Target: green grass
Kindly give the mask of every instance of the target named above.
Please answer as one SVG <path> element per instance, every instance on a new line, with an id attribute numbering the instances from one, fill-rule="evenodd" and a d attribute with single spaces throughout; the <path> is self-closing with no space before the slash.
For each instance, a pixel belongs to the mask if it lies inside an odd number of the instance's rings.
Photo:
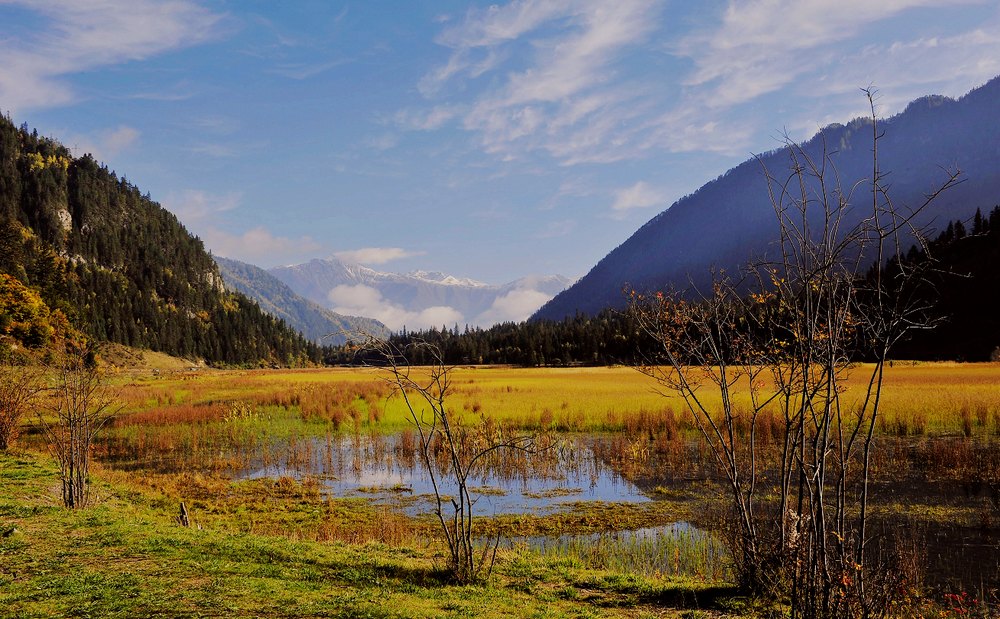
<path id="1" fill-rule="evenodd" d="M 192 478 L 178 482 L 152 479 L 141 483 L 122 473 L 100 472 L 94 484 L 94 505 L 85 510 L 69 511 L 58 505 L 58 475 L 53 463 L 47 456 L 24 452 L 0 455 L 0 606 L 5 617 L 216 617 L 269 616 L 292 617 L 424 617 L 432 616 L 535 617 L 678 616 L 681 611 L 732 593 L 723 585 L 709 581 L 643 577 L 582 567 L 578 562 L 542 557 L 523 549 L 503 551 L 491 581 L 475 586 L 450 585 L 441 569 L 443 558 L 440 546 L 422 534 L 419 541 L 393 545 L 372 541 L 364 543 L 318 542 L 292 533 L 295 521 L 310 531 L 317 507 L 328 504 L 293 482 L 272 482 L 258 485 Z M 324 506 L 345 522 L 379 517 L 376 510 L 361 500 Z M 201 529 L 181 527 L 173 520 L 183 487 Z M 245 532 L 245 515 L 256 512 L 268 535 Z"/>

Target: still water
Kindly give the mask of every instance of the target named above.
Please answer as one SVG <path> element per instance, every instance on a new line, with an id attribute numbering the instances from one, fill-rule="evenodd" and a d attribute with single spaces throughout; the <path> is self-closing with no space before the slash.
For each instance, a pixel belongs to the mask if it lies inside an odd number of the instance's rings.
<path id="1" fill-rule="evenodd" d="M 252 478 L 289 476 L 296 478 L 315 476 L 331 496 L 365 496 L 380 502 L 399 505 L 410 515 L 428 512 L 432 501 L 435 482 L 442 495 L 454 496 L 458 491 L 454 475 L 438 466 L 433 478 L 419 458 L 401 449 L 399 436 L 348 436 L 329 439 L 313 439 L 310 446 L 293 450 L 300 455 L 294 460 L 261 458 L 246 470 L 238 472 L 237 477 Z M 468 486 L 475 501 L 474 509 L 480 515 L 544 513 L 577 501 L 645 502 L 650 500 L 633 484 L 599 460 L 591 449 L 582 443 L 573 441 L 557 445 L 541 454 L 516 454 L 473 470 Z M 287 446 L 275 445 L 275 453 L 290 453 Z"/>

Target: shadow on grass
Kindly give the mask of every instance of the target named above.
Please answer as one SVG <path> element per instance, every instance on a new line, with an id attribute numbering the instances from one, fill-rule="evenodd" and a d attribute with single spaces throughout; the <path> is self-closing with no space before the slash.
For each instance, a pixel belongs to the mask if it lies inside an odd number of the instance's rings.
<path id="1" fill-rule="evenodd" d="M 684 588 L 666 589 L 654 592 L 642 592 L 637 596 L 640 601 L 647 604 L 676 608 L 716 608 L 722 600 L 728 600 L 739 594 L 735 586 L 713 586 L 698 589 Z"/>
<path id="2" fill-rule="evenodd" d="M 694 586 L 680 584 L 653 590 L 647 586 L 618 583 L 609 587 L 605 591 L 606 595 L 599 600 L 595 600 L 596 604 L 603 607 L 626 607 L 636 605 L 644 605 L 678 609 L 720 609 L 726 607 L 731 600 L 740 595 L 738 588 L 732 585 Z"/>
<path id="3" fill-rule="evenodd" d="M 411 585 L 428 588 L 452 585 L 456 583 L 450 571 L 445 568 L 437 567 L 413 567 L 395 564 L 381 565 L 372 566 L 373 571 L 378 577 L 394 580 Z"/>

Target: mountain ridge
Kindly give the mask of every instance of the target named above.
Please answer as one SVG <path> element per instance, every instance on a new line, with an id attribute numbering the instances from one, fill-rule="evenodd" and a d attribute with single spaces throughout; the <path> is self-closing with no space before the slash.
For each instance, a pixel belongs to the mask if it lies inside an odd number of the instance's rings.
<path id="1" fill-rule="evenodd" d="M 334 258 L 316 259 L 304 263 L 273 268 L 268 271 L 298 294 L 328 309 L 341 313 L 369 316 L 380 320 L 391 329 L 428 327 L 457 323 L 477 326 L 487 321 L 523 320 L 541 304 L 571 283 L 569 279 L 558 275 L 525 277 L 500 285 L 495 285 L 434 271 L 413 271 L 409 273 L 386 272 Z"/>
<path id="2" fill-rule="evenodd" d="M 318 344 L 337 345 L 346 343 L 352 334 L 366 334 L 378 337 L 388 336 L 389 330 L 375 319 L 337 314 L 295 293 L 289 287 L 262 268 L 240 261 L 217 256 L 213 256 L 226 287 L 241 293 L 258 303 L 262 310 L 278 318 L 310 340 Z"/>
<path id="3" fill-rule="evenodd" d="M 763 256 L 778 235 L 761 165 L 775 172 L 789 169 L 781 147 L 740 163 L 650 219 L 588 271 L 586 275 L 535 312 L 531 318 L 556 320 L 581 312 L 592 315 L 606 308 L 622 308 L 626 302 L 623 290 L 649 291 L 670 288 L 686 289 L 704 287 L 710 282 L 712 268 L 736 272 L 753 257 Z M 972 206 L 992 202 L 1000 192 L 1000 125 L 995 120 L 1000 114 L 1000 78 L 995 78 L 957 99 L 928 94 L 909 103 L 903 112 L 878 122 L 883 134 L 879 141 L 879 167 L 890 173 L 891 193 L 898 204 L 919 204 L 944 176 L 940 167 L 961 167 L 966 180 L 937 199 L 916 221 L 919 226 L 971 215 Z M 828 152 L 844 187 L 850 187 L 871 173 L 872 120 L 858 117 L 845 124 L 829 124 L 799 146 L 816 159 Z"/>

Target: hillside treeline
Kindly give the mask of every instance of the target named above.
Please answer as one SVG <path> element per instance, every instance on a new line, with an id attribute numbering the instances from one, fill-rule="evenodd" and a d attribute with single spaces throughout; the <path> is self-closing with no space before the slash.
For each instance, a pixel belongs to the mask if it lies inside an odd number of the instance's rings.
<path id="1" fill-rule="evenodd" d="M 928 304 L 933 304 L 933 315 L 939 320 L 932 329 L 916 331 L 912 337 L 898 345 L 893 357 L 907 359 L 973 361 L 1000 360 L 1000 206 L 996 206 L 986 216 L 979 209 L 971 221 L 951 221 L 924 251 L 913 247 L 906 259 L 913 261 L 933 261 L 928 276 L 928 285 L 922 288 Z"/>
<path id="2" fill-rule="evenodd" d="M 446 364 L 505 364 L 525 366 L 609 365 L 634 363 L 652 343 L 643 333 L 636 321 L 628 313 L 608 309 L 593 317 L 582 314 L 556 322 L 547 320 L 501 323 L 486 329 L 465 327 L 461 332 L 457 326 L 398 333 L 390 336 L 389 341 L 398 349 L 405 350 L 408 362 L 420 365 L 434 362 L 428 349 L 410 346 L 418 342 L 431 344 L 440 350 Z M 378 355 L 349 345 L 334 350 L 328 361 L 337 364 L 378 363 Z"/>
<path id="3" fill-rule="evenodd" d="M 915 245 L 904 258 L 907 262 L 928 264 L 926 281 L 917 288 L 936 323 L 932 329 L 915 331 L 897 346 L 892 356 L 897 359 L 983 361 L 1000 356 L 1000 209 L 998 205 L 987 216 L 978 211 L 971 222 L 953 221 L 923 249 Z M 608 309 L 593 317 L 582 314 L 556 322 L 545 320 L 500 324 L 487 329 L 448 327 L 394 334 L 390 342 L 405 353 L 410 364 L 433 363 L 429 349 L 410 346 L 425 341 L 440 350 L 446 364 L 509 364 L 525 366 L 606 365 L 635 363 L 655 356 L 655 343 L 628 312 Z M 328 362 L 342 364 L 378 363 L 377 356 L 350 346 L 338 349 L 327 358 Z M 859 360 L 869 357 L 869 352 L 861 349 L 855 351 Z M 890 263 L 885 269 L 892 270 L 896 266 Z"/>
<path id="4" fill-rule="evenodd" d="M 296 364 L 320 360 L 321 351 L 241 295 L 224 291 L 216 266 L 200 240 L 189 233 L 174 216 L 133 185 L 87 156 L 75 158 L 65 146 L 24 127 L 17 128 L 8 117 L 0 117 L 0 270 L 39 295 L 50 311 L 65 316 L 71 325 L 94 340 L 120 343 L 219 364 L 240 365 L 267 363 Z M 8 345 L 19 343 L 11 332 L 0 332 Z"/>

